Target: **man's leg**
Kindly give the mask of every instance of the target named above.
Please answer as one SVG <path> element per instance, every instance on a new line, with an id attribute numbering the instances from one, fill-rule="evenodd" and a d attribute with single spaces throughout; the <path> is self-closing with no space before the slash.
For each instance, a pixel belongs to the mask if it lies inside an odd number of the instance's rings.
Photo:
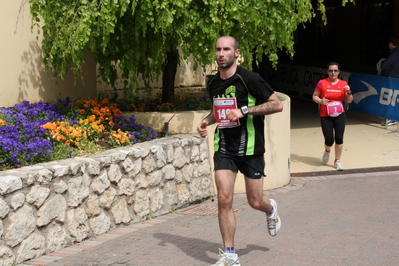
<path id="1" fill-rule="evenodd" d="M 233 198 L 234 186 L 236 178 L 236 171 L 228 170 L 215 170 L 215 181 L 217 189 L 218 197 L 218 211 L 219 225 L 223 241 L 224 247 L 234 247 L 234 238 L 236 226 L 236 222 L 235 217 L 232 206 L 233 202 Z"/>
<path id="2" fill-rule="evenodd" d="M 246 193 L 249 205 L 253 208 L 264 212 L 268 214 L 272 212 L 272 206 L 270 203 L 269 198 L 265 195 L 263 193 L 263 182 L 264 178 L 262 177 L 259 179 L 253 179 L 246 177 L 245 176 L 246 192 Z"/>
<path id="3" fill-rule="evenodd" d="M 259 179 L 251 179 L 245 176 L 247 198 L 249 203 L 252 208 L 265 212 L 267 221 L 269 235 L 273 236 L 277 235 L 278 231 L 280 230 L 281 224 L 281 220 L 278 214 L 277 209 L 277 203 L 273 199 L 269 199 L 266 195 L 263 194 L 263 177 Z"/>

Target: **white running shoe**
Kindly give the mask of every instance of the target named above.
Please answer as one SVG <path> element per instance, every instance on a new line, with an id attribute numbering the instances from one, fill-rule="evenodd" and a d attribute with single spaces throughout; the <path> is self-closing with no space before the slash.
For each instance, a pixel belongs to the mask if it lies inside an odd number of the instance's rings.
<path id="1" fill-rule="evenodd" d="M 340 171 L 344 170 L 344 168 L 340 161 L 339 160 L 334 163 L 334 168 L 335 166 L 336 170 Z"/>
<path id="2" fill-rule="evenodd" d="M 397 121 L 390 120 L 386 120 L 388 121 L 382 123 L 381 125 L 383 126 L 387 125 L 388 126 L 392 126 L 397 124 Z"/>
<path id="3" fill-rule="evenodd" d="M 219 260 L 214 264 L 210 266 L 241 266 L 239 260 L 238 261 L 238 256 L 237 254 L 225 253 L 223 250 L 219 249 Z"/>
<path id="4" fill-rule="evenodd" d="M 326 164 L 330 161 L 329 160 L 330 152 L 324 151 L 322 158 L 322 162 Z"/>
<path id="5" fill-rule="evenodd" d="M 273 207 L 272 213 L 268 215 L 267 213 L 266 215 L 268 227 L 268 231 L 271 236 L 273 236 L 277 235 L 278 231 L 280 230 L 281 224 L 281 220 L 278 214 L 277 209 L 277 204 L 274 199 L 270 199 L 270 202 Z"/>

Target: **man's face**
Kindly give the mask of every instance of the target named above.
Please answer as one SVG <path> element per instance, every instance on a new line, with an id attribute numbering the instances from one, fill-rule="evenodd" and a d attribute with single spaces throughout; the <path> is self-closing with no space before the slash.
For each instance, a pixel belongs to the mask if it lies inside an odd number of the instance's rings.
<path id="1" fill-rule="evenodd" d="M 220 37 L 216 44 L 216 60 L 219 67 L 219 68 L 223 69 L 227 69 L 231 67 L 234 63 L 236 59 L 239 55 L 240 50 L 238 49 L 234 50 L 234 41 L 232 38 L 226 37 Z"/>

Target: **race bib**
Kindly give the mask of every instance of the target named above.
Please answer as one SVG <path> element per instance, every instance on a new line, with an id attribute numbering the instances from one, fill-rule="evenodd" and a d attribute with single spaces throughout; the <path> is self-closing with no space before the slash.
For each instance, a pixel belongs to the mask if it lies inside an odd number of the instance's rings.
<path id="1" fill-rule="evenodd" d="M 327 107 L 327 112 L 329 116 L 334 117 L 338 116 L 339 115 L 344 112 L 344 110 L 343 105 L 341 101 L 336 101 L 328 103 L 326 107 Z"/>
<path id="2" fill-rule="evenodd" d="M 213 108 L 214 114 L 218 128 L 231 128 L 239 126 L 240 124 L 239 120 L 235 121 L 231 121 L 230 119 L 227 119 L 227 115 L 230 110 L 233 109 L 237 109 L 237 103 L 236 98 L 214 98 L 213 101 Z"/>

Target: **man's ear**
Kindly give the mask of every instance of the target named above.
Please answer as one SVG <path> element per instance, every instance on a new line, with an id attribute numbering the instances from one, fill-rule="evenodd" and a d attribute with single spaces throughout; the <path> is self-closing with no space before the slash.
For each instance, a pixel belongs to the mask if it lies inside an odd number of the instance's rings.
<path id="1" fill-rule="evenodd" d="M 240 49 L 236 49 L 235 52 L 235 57 L 238 58 L 240 54 Z"/>

